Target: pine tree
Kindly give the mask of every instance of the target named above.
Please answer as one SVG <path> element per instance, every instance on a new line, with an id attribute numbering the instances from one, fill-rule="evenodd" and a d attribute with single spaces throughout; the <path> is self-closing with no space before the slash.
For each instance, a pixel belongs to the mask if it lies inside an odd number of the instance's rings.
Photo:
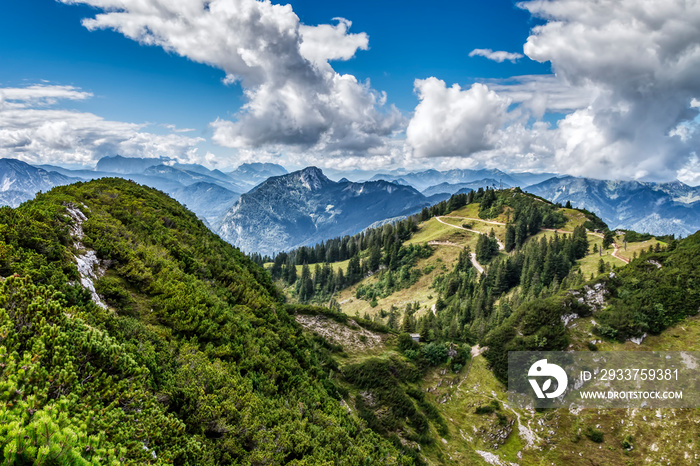
<path id="1" fill-rule="evenodd" d="M 607 249 L 611 246 L 614 241 L 614 234 L 611 230 L 607 229 L 606 229 L 604 233 L 604 236 L 602 246 L 603 249 Z"/>
<path id="2" fill-rule="evenodd" d="M 303 264 L 301 276 L 296 286 L 297 294 L 301 302 L 307 302 L 311 300 L 313 296 L 314 292 L 314 287 L 312 279 L 310 270 L 308 264 Z"/>
<path id="3" fill-rule="evenodd" d="M 516 246 L 516 231 L 515 227 L 510 223 L 506 228 L 505 242 L 504 246 L 506 252 L 511 252 Z"/>

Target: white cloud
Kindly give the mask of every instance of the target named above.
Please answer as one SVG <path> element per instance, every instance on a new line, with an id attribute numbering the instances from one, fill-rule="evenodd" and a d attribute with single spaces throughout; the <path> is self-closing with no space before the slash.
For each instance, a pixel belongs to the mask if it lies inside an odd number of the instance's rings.
<path id="1" fill-rule="evenodd" d="M 496 142 L 495 135 L 504 122 L 510 100 L 497 94 L 484 85 L 479 83 L 472 85 L 470 89 L 463 90 L 456 83 L 448 89 L 444 81 L 432 77 L 424 80 L 416 80 L 414 86 L 420 101 L 406 131 L 406 141 L 417 157 L 466 156 L 470 154 L 492 148 Z"/>
<path id="2" fill-rule="evenodd" d="M 65 86 L 44 84 L 42 85 L 35 85 L 19 88 L 0 88 L 0 110 L 8 108 L 24 108 L 28 106 L 46 106 L 53 105 L 62 99 L 69 100 L 84 100 L 92 97 L 92 93 L 82 91 L 72 86 Z"/>
<path id="3" fill-rule="evenodd" d="M 164 124 L 163 127 L 169 129 L 171 132 L 176 133 L 183 133 L 197 131 L 193 128 L 177 128 L 177 126 L 173 124 Z"/>
<path id="4" fill-rule="evenodd" d="M 143 131 L 145 125 L 107 120 L 91 113 L 55 108 L 59 100 L 83 100 L 93 95 L 70 86 L 35 85 L 22 88 L 0 88 L 0 156 L 15 158 L 34 163 L 92 164 L 102 156 L 118 154 L 126 156 L 151 157 L 169 156 L 186 162 L 198 159 L 196 145 L 204 139 L 187 137 L 173 133 L 162 135 Z"/>
<path id="5" fill-rule="evenodd" d="M 522 76 L 500 81 L 484 82 L 495 96 L 485 101 L 482 124 L 449 124 L 455 120 L 469 120 L 460 116 L 459 91 L 450 98 L 431 99 L 427 129 L 418 132 L 420 111 L 429 99 L 422 99 L 410 124 L 422 138 L 407 138 L 417 152 L 434 156 L 468 156 L 468 162 L 509 169 L 536 169 L 601 178 L 669 180 L 679 176 L 686 180 L 700 180 L 695 153 L 700 143 L 699 118 L 700 76 L 700 2 L 681 0 L 597 0 L 533 0 L 518 4 L 546 23 L 534 27 L 524 47 L 525 55 L 534 60 L 551 63 L 555 75 L 548 76 Z M 501 98 L 511 102 L 510 112 L 489 110 L 488 102 L 498 102 Z M 565 113 L 566 117 L 554 124 L 541 121 L 546 113 Z M 480 131 L 488 143 L 478 144 Z"/>
<path id="6" fill-rule="evenodd" d="M 290 6 L 255 0 L 183 0 L 166 2 L 161 0 L 61 0 L 67 3 L 90 4 L 104 12 L 82 22 L 89 29 L 113 29 L 143 44 L 159 46 L 168 51 L 223 70 L 226 74 L 224 84 L 240 83 L 248 100 L 233 121 L 221 119 L 213 121 L 214 141 L 222 146 L 240 149 L 294 147 L 298 150 L 326 150 L 330 152 L 359 152 L 383 145 L 383 138 L 399 128 L 404 120 L 393 107 L 384 109 L 385 97 L 350 75 L 339 75 L 327 61 L 349 59 L 358 51 L 368 47 L 367 34 L 349 34 L 350 21 L 338 18 L 335 25 L 303 26 Z"/>
<path id="7" fill-rule="evenodd" d="M 335 26 L 326 24 L 314 26 L 300 25 L 300 31 L 302 39 L 300 46 L 300 53 L 306 58 L 319 66 L 324 67 L 329 60 L 348 60 L 354 57 L 357 50 L 368 50 L 369 37 L 366 33 L 352 34 L 347 33 L 353 22 L 343 18 L 333 18 L 339 23 Z"/>
<path id="8" fill-rule="evenodd" d="M 696 186 L 700 185 L 700 159 L 694 152 L 689 160 L 687 164 L 678 171 L 677 175 L 679 180 L 683 182 L 692 186 Z"/>
<path id="9" fill-rule="evenodd" d="M 690 124 L 698 113 L 691 103 L 700 93 L 700 80 L 696 79 L 700 71 L 700 1 L 668 0 L 661 2 L 653 0 L 558 0 L 554 1 L 532 0 L 518 5 L 548 22 L 534 28 L 524 47 L 527 56 L 541 62 L 550 61 L 556 74 L 575 88 L 596 88 L 597 95 L 588 109 L 577 111 L 560 124 L 561 138 L 572 137 L 557 155 L 561 165 L 591 176 L 635 178 L 644 177 L 672 178 L 681 167 L 686 166 L 698 141 L 697 137 L 683 138 L 677 128 L 683 124 Z"/>
<path id="10" fill-rule="evenodd" d="M 598 89 L 593 86 L 572 86 L 557 76 L 553 75 L 533 75 L 517 76 L 507 79 L 485 81 L 489 88 L 501 95 L 509 98 L 514 103 L 520 104 L 537 118 L 542 118 L 545 113 L 567 113 L 590 106 L 598 94 Z"/>
<path id="11" fill-rule="evenodd" d="M 469 57 L 480 56 L 496 62 L 501 63 L 507 60 L 513 63 L 515 63 L 518 59 L 523 58 L 523 54 L 503 51 L 494 51 L 490 49 L 474 49 L 469 53 Z"/>

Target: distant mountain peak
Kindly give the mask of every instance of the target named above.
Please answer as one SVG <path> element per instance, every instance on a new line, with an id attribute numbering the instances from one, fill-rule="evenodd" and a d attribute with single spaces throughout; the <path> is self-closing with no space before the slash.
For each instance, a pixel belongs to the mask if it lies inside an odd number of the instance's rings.
<path id="1" fill-rule="evenodd" d="M 10 159 L 4 158 L 0 160 L 0 205 L 9 205 L 14 207 L 27 200 L 33 198 L 36 193 L 40 191 L 47 191 L 55 186 L 67 184 L 79 180 L 65 176 L 59 173 L 38 168 L 16 159 Z"/>
<path id="2" fill-rule="evenodd" d="M 333 237 L 357 233 L 371 224 L 389 218 L 415 213 L 429 204 L 428 200 L 413 188 L 384 181 L 375 181 L 359 183 L 347 182 L 340 183 L 332 181 L 317 167 L 312 166 L 289 174 L 270 178 L 242 196 L 230 210 L 218 226 L 218 231 L 221 237 L 247 252 L 257 252 L 268 254 L 318 242 Z"/>
<path id="3" fill-rule="evenodd" d="M 700 189 L 690 187 L 681 183 L 663 183 L 617 180 L 603 180 L 564 176 L 550 179 L 526 188 L 526 191 L 555 202 L 563 203 L 569 200 L 575 208 L 584 208 L 597 214 L 612 228 L 621 228 L 661 235 L 674 233 L 678 236 L 687 236 L 695 232 L 700 226 Z"/>
<path id="4" fill-rule="evenodd" d="M 98 161 L 96 167 L 96 171 L 100 171 L 124 174 L 139 174 L 150 167 L 158 165 L 171 164 L 176 161 L 168 157 L 150 158 L 126 157 L 119 155 L 113 156 L 105 156 Z"/>
<path id="5" fill-rule="evenodd" d="M 317 190 L 330 183 L 334 183 L 330 179 L 326 177 L 322 170 L 315 166 L 311 166 L 299 171 L 299 177 L 302 182 L 303 186 L 310 190 Z"/>

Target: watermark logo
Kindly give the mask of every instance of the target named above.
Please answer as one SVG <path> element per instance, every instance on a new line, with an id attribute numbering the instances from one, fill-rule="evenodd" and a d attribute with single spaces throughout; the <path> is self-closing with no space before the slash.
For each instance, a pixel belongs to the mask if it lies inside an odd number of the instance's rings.
<path id="1" fill-rule="evenodd" d="M 550 398 L 555 398 L 561 396 L 566 390 L 568 383 L 568 378 L 566 373 L 559 365 L 547 363 L 547 359 L 542 359 L 535 362 L 530 368 L 528 372 L 528 377 L 537 377 L 528 379 L 530 384 L 535 392 L 536 396 L 541 399 Z M 556 380 L 556 389 L 551 392 L 547 392 L 552 386 L 552 379 Z M 541 387 L 536 378 L 545 378 L 546 377 Z"/>
<path id="2" fill-rule="evenodd" d="M 700 408 L 700 351 L 660 351 L 656 352 L 636 351 L 555 351 L 549 352 L 509 351 L 508 356 L 508 382 L 509 400 L 513 405 L 524 408 L 597 408 Z"/>

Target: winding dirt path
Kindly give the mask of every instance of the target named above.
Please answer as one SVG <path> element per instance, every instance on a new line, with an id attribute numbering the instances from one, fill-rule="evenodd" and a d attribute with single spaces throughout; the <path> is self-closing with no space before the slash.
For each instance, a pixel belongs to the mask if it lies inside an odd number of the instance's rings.
<path id="1" fill-rule="evenodd" d="M 466 231 L 477 234 L 483 234 L 483 233 L 457 225 L 454 225 L 443 220 L 443 218 L 448 218 L 464 220 L 477 221 L 489 224 L 504 226 L 506 223 L 467 217 L 451 216 L 436 216 L 435 219 L 439 222 L 450 227 Z M 483 266 L 479 264 L 474 253 L 471 253 L 471 262 L 480 274 L 484 274 L 485 270 Z M 614 251 L 612 256 L 627 264 L 631 261 L 619 255 L 619 248 L 617 244 L 613 242 Z M 447 241 L 431 241 L 427 244 L 436 245 L 443 245 L 459 247 L 462 247 L 454 243 Z M 542 228 L 543 231 L 550 231 L 563 234 L 573 234 L 573 232 L 565 230 Z M 601 238 L 605 238 L 603 234 L 587 231 L 587 234 Z M 497 238 L 496 239 L 500 250 L 504 250 L 505 248 L 504 244 Z"/>
<path id="2" fill-rule="evenodd" d="M 483 233 L 460 226 L 451 224 L 443 221 L 441 216 L 435 216 L 436 220 L 441 223 L 448 226 L 459 229 L 471 232 L 477 234 L 483 234 Z M 450 218 L 471 220 L 480 221 L 493 224 L 504 225 L 503 223 L 497 222 L 486 221 L 478 219 L 474 219 L 462 217 L 456 217 L 444 216 L 444 218 Z M 497 238 L 495 238 L 498 244 L 500 250 L 504 250 L 505 248 L 504 244 Z"/>
<path id="3" fill-rule="evenodd" d="M 485 270 L 482 265 L 477 262 L 476 258 L 476 254 L 471 252 L 470 257 L 471 262 L 474 267 L 480 274 L 484 274 Z M 427 245 L 437 245 L 450 246 L 462 248 L 463 247 L 453 242 L 447 241 L 429 241 Z"/>
<path id="4" fill-rule="evenodd" d="M 612 254 L 612 256 L 622 261 L 627 264 L 631 261 L 619 255 L 618 256 L 619 250 L 619 248 L 617 244 L 615 243 L 613 243 L 614 250 Z"/>
<path id="5" fill-rule="evenodd" d="M 468 220 L 477 221 L 490 224 L 504 226 L 506 225 L 506 223 L 489 220 L 486 220 L 478 218 L 463 217 L 446 215 L 441 217 L 446 218 L 450 218 Z"/>

